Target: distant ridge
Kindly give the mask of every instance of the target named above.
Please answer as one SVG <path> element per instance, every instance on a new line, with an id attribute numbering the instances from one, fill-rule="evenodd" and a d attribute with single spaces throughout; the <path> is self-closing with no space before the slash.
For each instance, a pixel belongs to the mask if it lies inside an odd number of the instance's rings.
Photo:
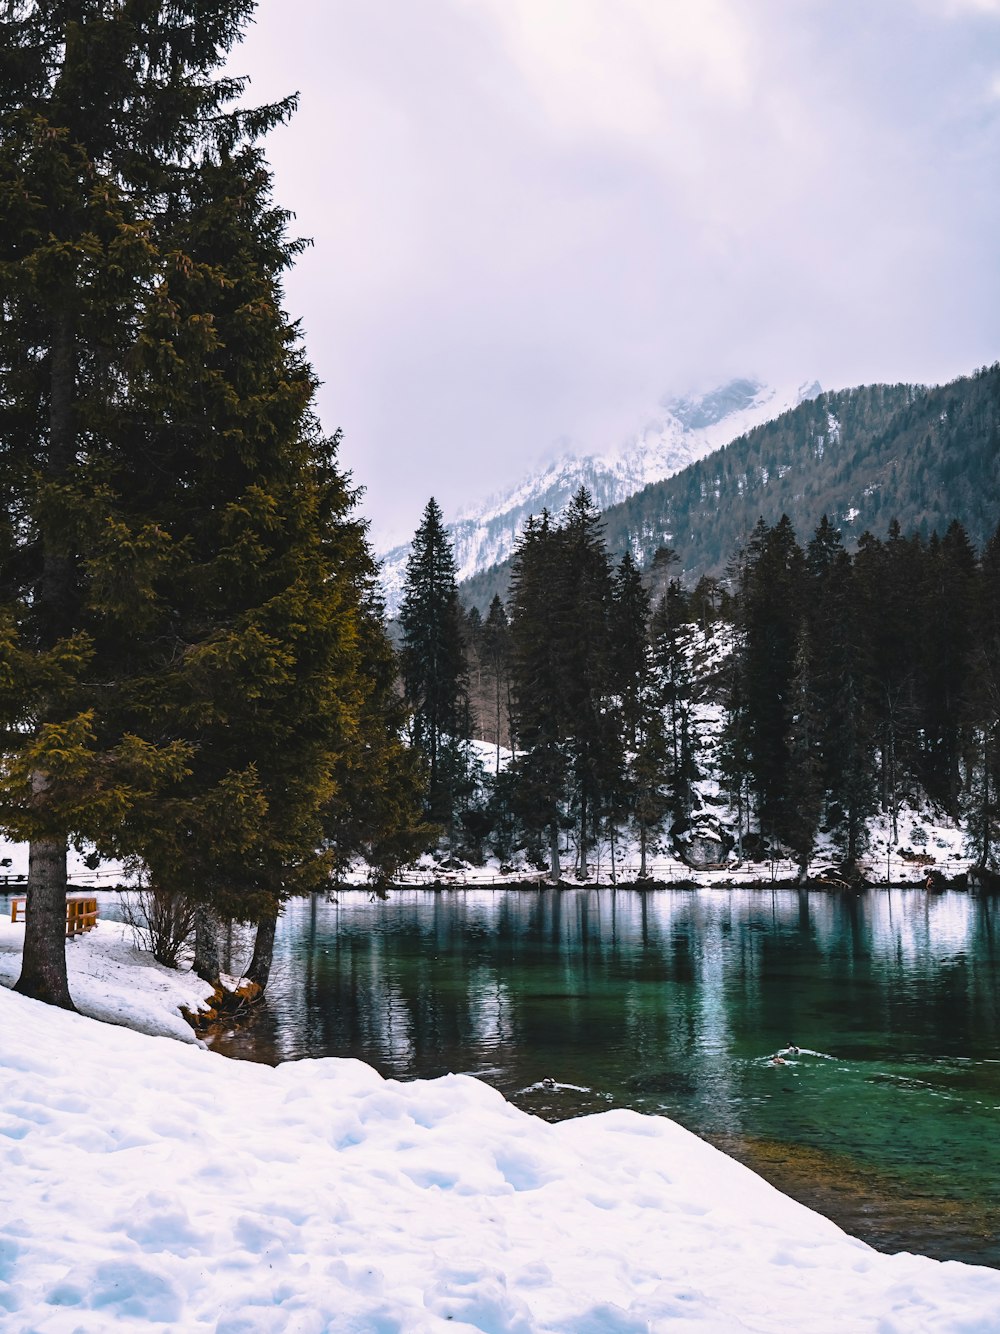
<path id="1" fill-rule="evenodd" d="M 526 476 L 516 485 L 464 511 L 447 525 L 454 543 L 459 579 L 465 581 L 506 560 L 529 516 L 547 509 L 558 514 L 582 484 L 587 487 L 601 510 L 623 501 L 643 488 L 670 476 L 756 426 L 821 393 L 818 382 L 778 389 L 749 378 L 738 378 L 703 395 L 663 399 L 620 448 L 579 458 L 568 454 L 539 472 Z M 381 583 L 390 617 L 398 610 L 409 547 L 408 542 L 381 553 Z"/>
<path id="2" fill-rule="evenodd" d="M 690 584 L 703 574 L 721 575 L 735 551 L 744 544 L 760 516 L 771 524 L 787 512 L 801 541 L 807 541 L 824 513 L 841 529 L 848 547 L 867 529 L 882 539 L 895 518 L 904 532 L 943 533 L 952 520 L 959 520 L 980 550 L 1000 523 L 1000 367 L 999 363 L 942 386 L 875 385 L 818 394 L 659 481 L 606 508 L 602 514 L 608 546 L 618 557 L 627 550 L 644 567 L 659 546 L 671 546 L 679 556 L 677 572 Z M 467 605 L 487 606 L 495 591 L 506 594 L 510 565 L 501 563 L 468 579 L 460 590 Z"/>

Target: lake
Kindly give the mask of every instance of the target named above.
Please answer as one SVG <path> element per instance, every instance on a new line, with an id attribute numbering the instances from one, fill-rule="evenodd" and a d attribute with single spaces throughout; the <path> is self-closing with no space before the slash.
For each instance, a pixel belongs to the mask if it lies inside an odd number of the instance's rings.
<path id="1" fill-rule="evenodd" d="M 650 891 L 602 890 L 400 890 L 383 904 L 358 891 L 290 904 L 281 920 L 267 1005 L 243 1031 L 220 1034 L 213 1045 L 231 1057 L 275 1062 L 305 1057 L 354 1056 L 394 1078 L 431 1078 L 453 1070 L 479 1076 L 528 1112 L 553 1120 L 624 1106 L 669 1115 L 874 1245 L 1000 1266 L 1000 988 L 997 967 L 998 903 L 959 894 L 881 888 L 853 898 L 789 889 Z M 792 1043 L 801 1049 L 774 1065 L 772 1056 Z"/>

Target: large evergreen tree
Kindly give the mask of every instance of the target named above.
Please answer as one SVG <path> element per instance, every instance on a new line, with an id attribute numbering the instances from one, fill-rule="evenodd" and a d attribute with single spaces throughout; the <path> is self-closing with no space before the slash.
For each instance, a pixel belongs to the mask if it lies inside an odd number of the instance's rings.
<path id="1" fill-rule="evenodd" d="M 277 908 L 287 895 L 325 885 L 332 864 L 367 849 L 383 864 L 413 844 L 413 768 L 399 751 L 390 654 L 371 595 L 374 567 L 351 491 L 312 412 L 315 379 L 281 306 L 280 277 L 302 246 L 286 236 L 287 215 L 270 202 L 270 177 L 256 138 L 290 110 L 289 102 L 248 112 L 230 109 L 240 85 L 214 73 L 253 5 L 125 3 L 114 7 L 82 1 L 76 5 L 14 6 L 15 74 L 49 60 L 48 84 L 33 77 L 27 108 L 8 110 L 0 186 L 18 221 L 2 263 L 7 303 L 3 369 L 12 445 L 4 455 L 3 485 L 13 507 L 3 543 L 5 711 L 9 726 L 4 782 L 7 829 L 33 840 L 23 990 L 68 1005 L 62 945 L 66 839 L 85 836 L 106 852 L 138 858 L 157 891 L 193 893 L 213 913 L 261 923 L 258 980 L 265 981 Z M 93 95 L 92 78 L 109 100 L 83 119 L 76 102 Z"/>
<path id="2" fill-rule="evenodd" d="M 739 594 L 739 613 L 742 630 L 741 690 L 746 722 L 746 755 L 762 833 L 787 842 L 792 832 L 795 800 L 789 743 L 796 693 L 793 684 L 797 670 L 803 587 L 803 554 L 786 515 L 771 529 L 761 520 L 751 539 Z"/>
<path id="3" fill-rule="evenodd" d="M 690 602 L 677 578 L 670 580 L 652 618 L 651 628 L 653 660 L 656 670 L 656 696 L 663 715 L 665 777 L 676 817 L 683 821 L 690 812 L 695 765 L 694 756 L 696 740 L 691 719 L 694 683 L 690 650 Z"/>
<path id="4" fill-rule="evenodd" d="M 500 770 L 502 738 L 506 734 L 509 741 L 509 717 L 510 713 L 509 674 L 510 630 L 508 616 L 499 596 L 495 595 L 489 607 L 487 618 L 482 627 L 481 638 L 481 654 L 485 664 L 489 681 L 492 686 L 493 722 L 496 750 L 495 773 L 499 776 Z"/>
<path id="5" fill-rule="evenodd" d="M 866 663 L 859 624 L 860 613 L 852 563 L 843 546 L 839 532 L 824 516 L 806 550 L 805 634 L 808 646 L 810 687 L 807 702 L 817 754 L 815 771 L 824 806 L 824 820 L 843 850 L 847 864 L 852 870 L 863 847 L 865 822 L 874 805 L 874 763 L 871 720 L 868 713 L 868 695 L 864 675 Z"/>
<path id="6" fill-rule="evenodd" d="M 547 833 L 549 874 L 554 884 L 560 877 L 559 835 L 566 780 L 566 756 L 564 742 L 565 709 L 551 596 L 559 554 L 559 533 L 545 510 L 538 520 L 530 518 L 516 546 L 512 575 L 510 610 L 510 665 L 517 753 L 512 769 L 513 803 L 536 852 L 540 854 L 542 836 Z"/>
<path id="7" fill-rule="evenodd" d="M 428 502 L 410 548 L 400 616 L 403 638 L 401 661 L 405 695 L 412 710 L 414 743 L 428 765 L 428 814 L 432 820 L 450 827 L 464 773 L 465 703 L 467 665 L 464 651 L 462 614 L 458 598 L 454 554 L 439 507 L 433 497 Z"/>
<path id="8" fill-rule="evenodd" d="M 969 851 L 978 866 L 994 873 L 1000 870 L 1000 530 L 999 526 L 986 545 L 981 558 L 975 598 L 972 634 L 973 646 L 965 715 L 971 734 L 966 773 L 967 777 L 964 814 L 967 822 Z"/>
<path id="9" fill-rule="evenodd" d="M 870 719 L 877 752 L 877 776 L 880 806 L 889 818 L 892 840 L 898 837 L 897 819 L 901 803 L 916 769 L 919 738 L 918 671 L 920 660 L 919 638 L 922 615 L 920 592 L 923 546 L 918 537 L 904 538 L 897 521 L 891 521 L 885 543 L 868 533 L 862 534 L 853 564 L 858 618 L 858 639 L 865 693 L 862 712 Z"/>
<path id="10" fill-rule="evenodd" d="M 5 828 L 30 842 L 28 914 L 20 989 L 33 996 L 69 1007 L 63 936 L 67 838 L 99 835 L 139 791 L 176 770 L 181 748 L 158 748 L 108 736 L 98 714 L 103 687 L 123 666 L 96 653 L 108 604 L 130 581 L 147 588 L 151 567 L 166 554 L 153 531 L 122 551 L 117 586 L 95 592 L 89 561 L 93 539 L 118 521 L 113 496 L 104 485 L 108 451 L 120 446 L 124 425 L 122 394 L 143 304 L 157 270 L 159 228 L 171 197 L 170 175 L 212 131 L 240 85 L 216 72 L 253 8 L 249 0 L 125 1 L 112 7 L 100 0 L 13 0 L 0 20 L 0 289 L 5 308 L 0 350 L 0 433 L 4 438 L 3 490 L 14 507 L 2 551 L 6 670 L 9 679 L 3 796 Z"/>
<path id="11" fill-rule="evenodd" d="M 189 171 L 160 282 L 150 299 L 128 387 L 134 442 L 147 463 L 140 481 L 129 479 L 133 453 L 122 450 L 107 484 L 118 488 L 124 519 L 110 539 L 117 544 L 156 521 L 175 555 L 156 583 L 149 629 L 116 703 L 147 735 L 181 735 L 190 756 L 187 776 L 152 810 L 139 810 L 121 836 L 142 859 L 157 889 L 176 892 L 187 886 L 225 917 L 263 921 L 266 935 L 283 898 L 324 884 L 331 859 L 321 849 L 337 763 L 365 751 L 360 726 L 366 684 L 359 649 L 362 600 L 374 573 L 360 522 L 351 516 L 353 497 L 335 463 L 335 441 L 324 440 L 310 409 L 316 382 L 280 305 L 279 275 L 297 251 L 284 237 L 285 216 L 269 204 L 270 178 L 259 152 L 251 145 L 233 153 L 223 144 Z"/>
<path id="12" fill-rule="evenodd" d="M 567 508 L 560 531 L 559 560 L 553 575 L 553 616 L 556 639 L 555 650 L 563 700 L 565 727 L 578 823 L 578 873 L 586 879 L 588 846 L 600 825 L 601 804 L 620 782 L 622 757 L 621 717 L 612 683 L 614 650 L 612 635 L 613 585 L 611 563 L 598 513 L 588 492 L 582 486 Z"/>

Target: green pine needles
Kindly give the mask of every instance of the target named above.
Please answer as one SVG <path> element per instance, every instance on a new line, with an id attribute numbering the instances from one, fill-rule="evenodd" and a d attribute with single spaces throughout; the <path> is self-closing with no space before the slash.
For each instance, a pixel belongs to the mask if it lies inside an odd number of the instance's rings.
<path id="1" fill-rule="evenodd" d="M 218 72 L 253 11 L 252 3 L 75 0 L 64 4 L 14 3 L 0 22 L 0 289 L 5 308 L 0 343 L 0 485 L 5 503 L 0 537 L 0 707 L 3 730 L 0 826 L 32 844 L 22 991 L 69 1006 L 60 921 L 70 839 L 134 861 L 157 892 L 192 896 L 226 918 L 271 922 L 285 896 L 326 885 L 332 867 L 377 842 L 384 862 L 401 854 L 416 818 L 416 779 L 404 764 L 394 765 L 400 721 L 385 684 L 387 647 L 373 590 L 375 570 L 353 493 L 312 410 L 316 381 L 281 304 L 281 276 L 303 245 L 287 236 L 288 215 L 274 204 L 259 137 L 291 112 L 292 100 L 247 112 L 235 104 L 243 85 Z M 347 786 L 365 799 L 345 832 L 342 793 Z"/>

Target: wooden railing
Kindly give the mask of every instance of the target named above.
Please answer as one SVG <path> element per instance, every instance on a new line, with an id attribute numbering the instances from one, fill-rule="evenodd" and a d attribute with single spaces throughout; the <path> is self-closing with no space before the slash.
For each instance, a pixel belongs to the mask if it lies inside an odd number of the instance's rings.
<path id="1" fill-rule="evenodd" d="M 66 895 L 66 936 L 71 939 L 96 927 L 98 919 L 98 907 L 96 898 L 85 895 Z M 27 906 L 27 898 L 23 896 L 11 898 L 11 923 L 23 921 Z"/>

